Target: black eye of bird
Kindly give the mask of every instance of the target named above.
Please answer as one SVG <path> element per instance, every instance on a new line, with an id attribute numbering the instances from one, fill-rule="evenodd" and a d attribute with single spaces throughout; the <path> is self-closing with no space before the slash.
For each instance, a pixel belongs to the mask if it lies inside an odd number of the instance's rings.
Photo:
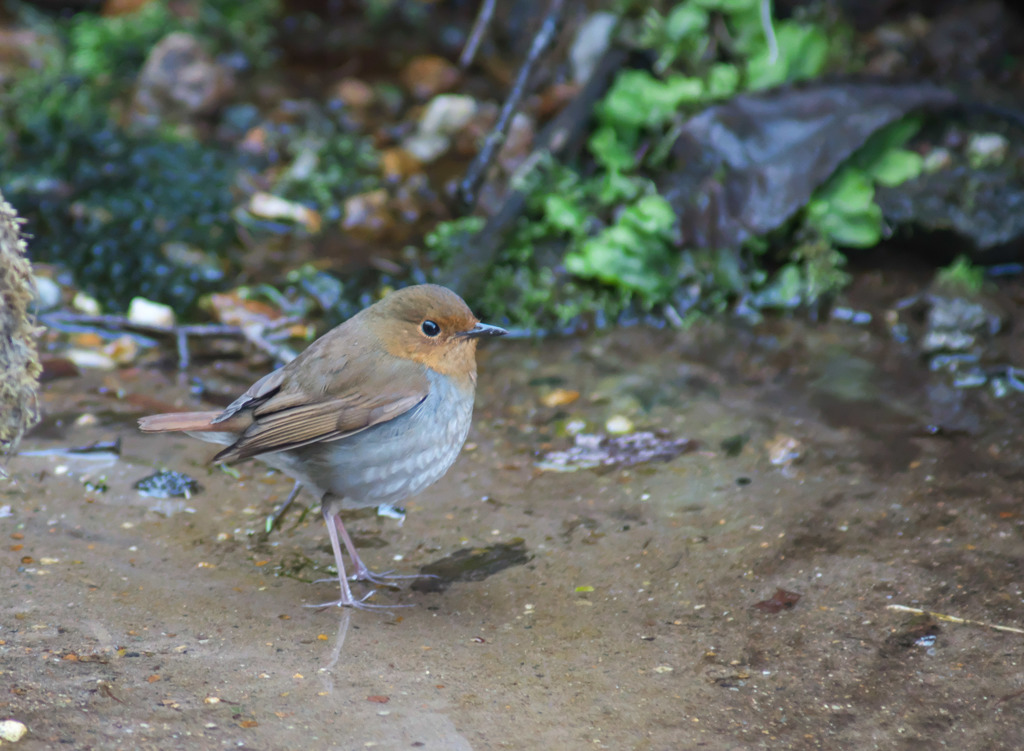
<path id="1" fill-rule="evenodd" d="M 435 337 L 439 335 L 441 330 L 438 324 L 431 320 L 426 320 L 421 324 L 421 329 L 424 334 L 429 337 Z"/>

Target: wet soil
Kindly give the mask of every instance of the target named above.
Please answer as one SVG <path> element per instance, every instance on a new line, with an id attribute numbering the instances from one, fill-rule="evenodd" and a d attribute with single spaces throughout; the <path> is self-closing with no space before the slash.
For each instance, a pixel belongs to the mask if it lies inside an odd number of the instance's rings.
<path id="1" fill-rule="evenodd" d="M 290 482 L 254 463 L 240 466 L 240 479 L 204 466 L 213 450 L 189 438 L 140 436 L 132 425 L 147 399 L 195 405 L 186 383 L 158 371 L 93 374 L 48 385 L 46 425 L 21 445 L 25 453 L 122 438 L 122 456 L 20 455 L 7 464 L 17 484 L 1 486 L 0 551 L 0 713 L 30 727 L 19 748 L 134 749 L 595 749 L 1019 748 L 1024 704 L 1024 634 L 990 626 L 1024 627 L 1024 466 L 1020 395 L 997 399 L 983 389 L 957 390 L 881 327 L 775 321 L 752 328 L 705 325 L 681 333 L 632 330 L 544 343 L 497 341 L 482 351 L 477 416 L 467 449 L 445 479 L 409 503 L 405 522 L 363 514 L 348 523 L 372 568 L 410 574 L 429 566 L 443 585 L 379 591 L 371 600 L 389 611 L 353 612 L 307 607 L 337 596 L 334 584 L 308 582 L 330 574 L 331 555 L 318 513 L 292 509 L 280 529 L 261 540 L 265 516 L 288 494 Z M 665 462 L 562 473 L 538 471 L 537 453 L 570 445 L 563 426 L 574 418 L 598 427 L 618 415 L 637 426 L 699 441 L 702 448 Z M 204 487 L 188 500 L 141 497 L 132 484 L 162 467 L 189 473 Z M 544 407 L 544 394 L 557 387 L 582 393 L 578 402 Z M 976 621 L 965 625 L 891 608 L 916 608 Z M 1009 333 L 1006 350 L 1021 362 L 1020 332 Z M 800 596 L 762 605 L 779 588 Z M 796 460 L 774 465 L 783 445 Z"/>

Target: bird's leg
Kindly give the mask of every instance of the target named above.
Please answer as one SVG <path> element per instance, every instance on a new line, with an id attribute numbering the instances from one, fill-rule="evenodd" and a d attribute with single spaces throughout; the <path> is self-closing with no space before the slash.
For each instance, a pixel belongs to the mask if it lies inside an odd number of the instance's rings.
<path id="1" fill-rule="evenodd" d="M 355 571 L 352 576 L 353 580 L 373 583 L 387 586 L 392 584 L 393 580 L 425 578 L 430 576 L 421 574 L 399 575 L 390 572 L 376 573 L 372 571 L 363 563 L 351 538 L 338 515 L 334 515 L 334 522 L 355 567 Z"/>
<path id="2" fill-rule="evenodd" d="M 415 573 L 404 576 L 397 576 L 388 571 L 380 574 L 371 571 L 360 557 L 355 545 L 341 521 L 341 516 L 335 515 L 334 522 L 338 529 L 338 533 L 345 542 L 345 548 L 348 552 L 348 557 L 352 558 L 352 565 L 356 569 L 351 578 L 358 582 L 369 582 L 373 584 L 382 584 L 386 586 L 390 579 L 419 579 Z"/>
<path id="3" fill-rule="evenodd" d="M 342 557 L 342 553 L 337 530 L 341 531 L 351 552 L 351 541 L 340 520 L 335 512 L 329 510 L 329 504 L 323 503 L 323 512 L 336 562 L 341 595 L 339 600 L 309 607 L 342 606 L 348 606 L 360 609 L 369 609 L 388 608 L 392 606 L 370 604 L 364 601 L 375 592 L 372 591 L 361 599 L 357 601 L 352 594 L 346 576 Z M 337 519 L 337 529 L 333 521 Z"/>

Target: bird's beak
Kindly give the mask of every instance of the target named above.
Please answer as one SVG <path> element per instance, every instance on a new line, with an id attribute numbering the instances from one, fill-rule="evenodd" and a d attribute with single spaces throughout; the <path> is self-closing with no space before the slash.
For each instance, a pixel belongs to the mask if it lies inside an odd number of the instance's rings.
<path id="1" fill-rule="evenodd" d="M 494 337 L 504 336 L 508 333 L 505 329 L 495 326 L 478 322 L 473 328 L 459 333 L 458 336 L 462 338 L 471 338 Z"/>

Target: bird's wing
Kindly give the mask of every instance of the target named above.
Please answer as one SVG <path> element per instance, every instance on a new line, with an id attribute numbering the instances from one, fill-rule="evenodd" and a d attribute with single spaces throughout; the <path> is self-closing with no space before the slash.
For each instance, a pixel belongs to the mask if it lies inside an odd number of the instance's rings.
<path id="1" fill-rule="evenodd" d="M 257 381 L 242 395 L 235 400 L 216 417 L 211 424 L 216 424 L 230 419 L 246 409 L 252 409 L 265 402 L 280 392 L 282 383 L 286 378 L 288 370 L 287 366 L 268 374 Z"/>
<path id="2" fill-rule="evenodd" d="M 314 358 L 306 360 L 304 370 L 291 369 L 290 377 L 271 378 L 290 367 L 283 368 L 258 382 L 224 412 L 227 417 L 247 409 L 254 421 L 232 445 L 222 451 L 213 459 L 217 462 L 234 462 L 266 453 L 291 449 L 317 442 L 339 440 L 380 423 L 394 419 L 420 404 L 429 393 L 429 383 L 423 368 L 406 361 L 396 362 L 357 358 L 338 364 L 338 359 Z"/>

